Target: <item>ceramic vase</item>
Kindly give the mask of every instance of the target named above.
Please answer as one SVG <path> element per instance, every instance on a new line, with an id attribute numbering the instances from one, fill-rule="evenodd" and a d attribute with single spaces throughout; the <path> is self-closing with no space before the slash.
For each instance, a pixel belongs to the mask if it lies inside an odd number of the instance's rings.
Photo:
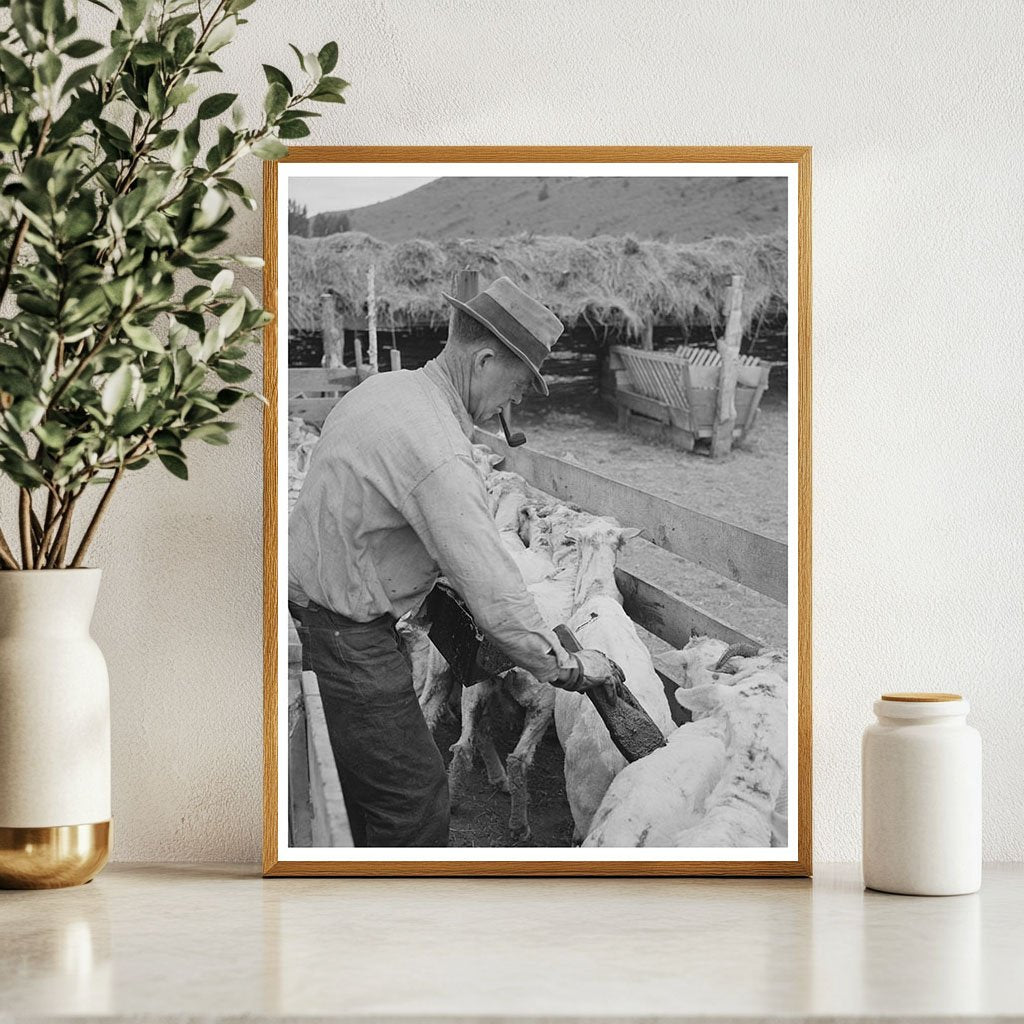
<path id="1" fill-rule="evenodd" d="M 0 571 L 0 888 L 52 888 L 81 884 L 93 878 L 108 860 L 110 841 L 110 729 L 108 676 L 105 661 L 89 630 L 101 578 L 98 568 L 27 571 Z"/>

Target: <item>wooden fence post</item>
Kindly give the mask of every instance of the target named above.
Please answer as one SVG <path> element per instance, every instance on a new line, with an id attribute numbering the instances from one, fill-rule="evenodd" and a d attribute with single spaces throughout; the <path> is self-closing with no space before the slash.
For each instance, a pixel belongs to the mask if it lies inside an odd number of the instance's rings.
<path id="1" fill-rule="evenodd" d="M 363 367 L 363 350 L 359 332 L 357 328 L 352 329 L 355 364 L 360 380 L 361 380 L 365 371 Z"/>
<path id="2" fill-rule="evenodd" d="M 327 367 L 343 367 L 344 342 L 343 333 L 338 330 L 335 320 L 334 296 L 330 293 L 325 293 L 320 296 L 321 304 L 321 332 L 324 357 L 323 364 Z"/>
<path id="3" fill-rule="evenodd" d="M 740 344 L 742 337 L 742 319 L 743 275 L 733 274 L 726 296 L 725 311 L 727 319 L 725 333 L 718 341 L 717 346 L 722 360 L 711 443 L 711 457 L 727 454 L 731 450 L 736 418 L 735 395 Z"/>
<path id="4" fill-rule="evenodd" d="M 401 356 L 400 351 L 396 348 L 389 349 L 391 369 L 392 371 L 401 369 Z"/>
<path id="5" fill-rule="evenodd" d="M 461 301 L 466 302 L 476 296 L 479 291 L 479 271 L 465 269 L 454 273 L 452 280 L 452 287 L 451 294 Z M 453 307 L 449 330 L 454 322 L 455 307 Z"/>
<path id="6" fill-rule="evenodd" d="M 368 351 L 369 373 L 375 373 L 378 369 L 377 328 L 375 282 L 375 267 L 371 262 L 368 272 Z"/>
<path id="7" fill-rule="evenodd" d="M 644 323 L 643 331 L 641 337 L 641 349 L 649 351 L 653 351 L 654 347 L 653 342 L 654 325 L 653 320 L 649 320 Z"/>

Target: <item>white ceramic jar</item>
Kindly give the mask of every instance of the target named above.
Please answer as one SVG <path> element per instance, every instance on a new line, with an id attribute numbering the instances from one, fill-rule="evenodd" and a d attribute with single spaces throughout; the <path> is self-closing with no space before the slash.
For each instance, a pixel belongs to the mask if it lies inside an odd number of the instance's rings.
<path id="1" fill-rule="evenodd" d="M 897 693 L 884 695 L 873 707 L 878 720 L 865 730 L 862 747 L 863 854 L 864 883 L 868 888 L 911 895 L 957 895 L 978 891 L 981 883 L 981 743 L 979 733 L 965 722 L 970 706 L 959 695 L 938 693 Z"/>

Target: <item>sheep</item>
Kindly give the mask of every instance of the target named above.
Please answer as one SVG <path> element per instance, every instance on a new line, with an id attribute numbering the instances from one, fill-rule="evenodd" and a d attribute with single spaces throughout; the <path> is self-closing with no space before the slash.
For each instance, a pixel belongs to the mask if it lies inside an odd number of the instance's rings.
<path id="1" fill-rule="evenodd" d="M 453 685 L 453 680 L 447 663 L 431 642 L 425 625 L 410 612 L 398 619 L 395 627 L 403 641 L 412 674 L 413 683 L 420 707 L 429 728 L 433 733 L 447 711 Z"/>
<path id="2" fill-rule="evenodd" d="M 313 449 L 319 439 L 319 433 L 301 419 L 293 417 L 288 419 L 288 508 L 291 509 L 297 499 L 308 468 Z"/>
<path id="3" fill-rule="evenodd" d="M 745 643 L 730 645 L 723 653 L 716 664 L 716 670 L 730 674 L 743 675 L 762 669 L 772 669 L 784 679 L 788 679 L 788 653 L 783 649 Z"/>
<path id="4" fill-rule="evenodd" d="M 605 519 L 597 519 L 569 531 L 569 535 L 579 546 L 580 563 L 573 595 L 574 612 L 567 623 L 584 647 L 602 651 L 623 669 L 626 684 L 665 736 L 675 729 L 663 687 L 648 651 L 622 607 L 620 595 L 614 581 L 615 555 L 624 542 L 640 533 L 636 530 L 625 530 Z M 574 822 L 574 843 L 583 842 L 593 818 L 612 780 L 627 763 L 613 743 L 595 708 L 584 694 L 558 690 L 555 702 L 555 726 L 565 754 L 564 765 L 567 795 Z"/>
<path id="5" fill-rule="evenodd" d="M 694 830 L 687 838 L 687 845 L 734 845 L 737 813 L 707 800 L 725 776 L 727 760 L 735 761 L 740 755 L 728 745 L 742 741 L 736 727 L 746 709 L 738 706 L 726 713 L 718 703 L 701 698 L 701 694 L 726 692 L 720 687 L 739 687 L 735 701 L 757 701 L 765 695 L 760 686 L 751 691 L 741 689 L 745 679 L 769 668 L 784 680 L 785 650 L 729 645 L 709 637 L 694 637 L 682 650 L 663 655 L 665 662 L 681 669 L 685 681 L 677 697 L 682 706 L 706 708 L 697 720 L 682 726 L 671 735 L 667 746 L 628 766 L 614 778 L 594 817 L 584 847 L 652 847 L 676 845 L 681 835 L 705 822 L 704 838 Z M 772 846 L 786 846 L 786 775 L 783 770 L 775 805 L 768 817 L 768 835 Z M 763 818 L 755 827 L 748 821 L 748 834 L 765 838 Z M 723 828 L 724 818 L 731 817 L 733 833 Z M 718 791 L 716 801 L 729 804 Z"/>
<path id="6" fill-rule="evenodd" d="M 490 721 L 486 713 L 489 706 L 496 696 L 501 683 L 499 678 L 488 678 L 469 686 L 463 687 L 461 695 L 461 731 L 457 740 L 449 748 L 452 755 L 448 770 L 450 802 L 453 808 L 457 807 L 466 787 L 466 780 L 472 769 L 474 752 L 478 751 L 483 759 L 489 783 L 502 792 L 509 793 L 510 789 L 506 771 L 496 750 L 490 730 Z"/>
<path id="7" fill-rule="evenodd" d="M 449 787 L 453 805 L 457 805 L 472 764 L 474 750 L 478 750 L 484 760 L 489 782 L 500 790 L 511 794 L 509 825 L 513 841 L 524 842 L 529 839 L 527 773 L 539 744 L 553 716 L 554 690 L 523 670 L 514 669 L 493 680 L 486 680 L 464 690 L 462 696 L 462 728 L 459 738 L 451 747 L 452 758 L 449 768 Z M 548 625 L 563 621 L 568 612 L 562 601 L 564 586 L 545 586 L 557 570 L 553 562 L 542 550 L 530 550 L 519 536 L 520 512 L 527 500 L 527 485 L 518 475 L 494 471 L 486 480 L 501 539 L 512 556 L 527 587 L 535 597 L 541 616 Z M 525 710 L 525 719 L 518 741 L 503 767 L 494 746 L 486 713 L 500 691 Z"/>
<path id="8" fill-rule="evenodd" d="M 705 636 L 695 636 L 680 650 L 668 652 L 660 656 L 660 662 L 667 666 L 678 670 L 682 676 L 682 686 L 693 687 L 710 683 L 717 680 L 717 673 L 721 660 L 731 648 L 723 641 Z"/>
<path id="9" fill-rule="evenodd" d="M 788 712 L 786 680 L 775 671 L 759 668 L 746 675 L 737 675 L 729 684 L 724 681 L 676 690 L 676 699 L 693 713 L 696 724 L 717 717 L 725 726 L 728 757 L 720 779 L 705 801 L 705 813 L 700 821 L 682 827 L 673 835 L 671 845 L 681 847 L 769 847 L 773 841 L 774 816 L 787 776 L 786 757 Z"/>
<path id="10" fill-rule="evenodd" d="M 720 778 L 726 762 L 726 724 L 724 719 L 712 717 L 681 726 L 670 735 L 666 746 L 625 767 L 612 781 L 591 821 L 590 829 L 582 845 L 586 847 L 666 847 L 673 844 L 675 832 L 698 821 L 703 812 L 705 801 Z"/>

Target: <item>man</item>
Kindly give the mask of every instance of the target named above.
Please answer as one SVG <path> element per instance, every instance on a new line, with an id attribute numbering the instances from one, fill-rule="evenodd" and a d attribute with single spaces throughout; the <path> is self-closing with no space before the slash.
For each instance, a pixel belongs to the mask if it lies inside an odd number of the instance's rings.
<path id="1" fill-rule="evenodd" d="M 395 371 L 372 376 L 342 398 L 326 420 L 289 523 L 289 606 L 300 627 L 305 659 L 317 675 L 331 742 L 356 846 L 443 847 L 448 843 L 449 805 L 445 766 L 422 716 L 394 622 L 407 611 L 417 608 L 443 574 L 467 603 L 478 625 L 515 663 L 545 682 L 577 691 L 611 683 L 614 670 L 604 655 L 591 651 L 568 655 L 541 617 L 497 531 L 471 450 L 472 425 L 490 420 L 510 401 L 518 404 L 528 387 L 549 394 L 539 369 L 563 329 L 557 317 L 503 276 L 467 303 L 445 295 L 456 311 L 446 346 L 438 358 L 416 371 Z"/>

